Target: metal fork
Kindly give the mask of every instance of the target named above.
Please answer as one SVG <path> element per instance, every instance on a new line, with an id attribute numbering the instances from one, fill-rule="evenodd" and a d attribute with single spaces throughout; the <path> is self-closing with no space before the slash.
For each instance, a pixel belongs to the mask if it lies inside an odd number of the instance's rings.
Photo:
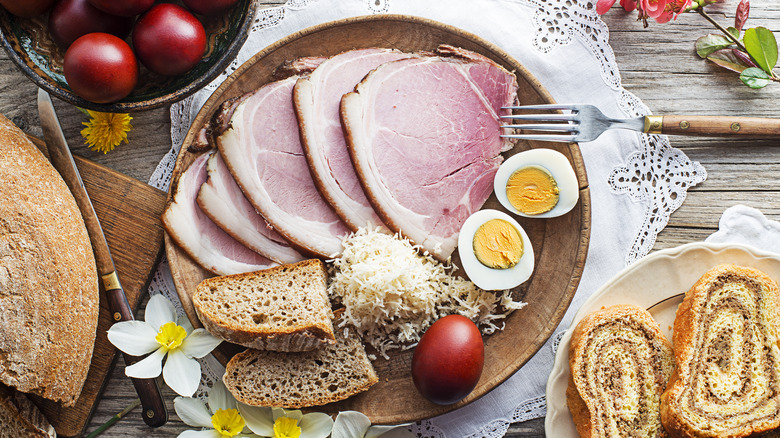
<path id="1" fill-rule="evenodd" d="M 608 129 L 626 129 L 653 134 L 699 135 L 708 136 L 740 135 L 761 136 L 780 136 L 780 119 L 716 116 L 689 116 L 673 115 L 657 116 L 653 115 L 626 119 L 609 118 L 593 105 L 581 104 L 543 104 L 539 105 L 513 106 L 503 108 L 511 110 L 553 110 L 568 111 L 568 113 L 530 114 L 511 114 L 500 117 L 507 119 L 535 122 L 526 124 L 511 124 L 502 126 L 502 128 L 527 131 L 542 131 L 548 133 L 522 134 L 505 134 L 501 137 L 520 139 L 562 142 L 584 142 L 593 141 Z"/>

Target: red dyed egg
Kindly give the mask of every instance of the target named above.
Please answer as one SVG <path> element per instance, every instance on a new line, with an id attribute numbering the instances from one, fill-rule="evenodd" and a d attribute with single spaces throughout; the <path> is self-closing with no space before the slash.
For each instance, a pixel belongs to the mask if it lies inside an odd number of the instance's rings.
<path id="1" fill-rule="evenodd" d="M 155 6 L 138 19 L 134 27 L 132 38 L 134 48 L 138 57 L 142 64 L 152 71 L 167 76 L 179 75 L 187 72 L 201 61 L 206 47 L 206 35 L 203 26 L 195 16 L 184 8 L 175 4 L 163 3 Z"/>
<path id="2" fill-rule="evenodd" d="M 120 17 L 106 13 L 94 7 L 86 0 L 61 0 L 54 5 L 49 15 L 48 29 L 50 34 L 57 45 L 64 50 L 74 41 L 78 38 L 89 33 L 98 32 L 109 33 L 124 39 L 129 35 L 133 25 L 133 19 L 128 17 Z"/>
<path id="3" fill-rule="evenodd" d="M 107 13 L 120 16 L 129 17 L 140 14 L 146 11 L 154 4 L 155 0 L 88 0 L 95 7 Z"/>
<path id="4" fill-rule="evenodd" d="M 422 337 L 414 352 L 412 362 L 412 375 L 415 385 L 420 393 L 431 402 L 442 405 L 456 403 L 465 397 L 475 388 L 482 372 L 484 361 L 484 346 L 480 331 L 470 319 L 460 315 L 448 315 L 434 322 Z"/>
<path id="5" fill-rule="evenodd" d="M 138 77 L 138 64 L 131 48 L 125 41 L 113 35 L 105 33 L 90 33 L 79 38 L 71 44 L 65 54 L 63 67 L 65 79 L 73 92 L 83 98 L 96 103 L 108 103 L 117 101 L 129 95 L 137 83 Z"/>

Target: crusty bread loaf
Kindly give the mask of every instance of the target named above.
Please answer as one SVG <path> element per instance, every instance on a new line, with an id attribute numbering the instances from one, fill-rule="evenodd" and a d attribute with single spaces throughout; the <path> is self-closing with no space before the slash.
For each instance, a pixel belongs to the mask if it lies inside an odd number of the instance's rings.
<path id="1" fill-rule="evenodd" d="M 660 397 L 674 368 L 674 359 L 671 345 L 647 310 L 633 305 L 615 305 L 589 314 L 578 323 L 572 335 L 569 353 L 569 360 L 571 373 L 566 393 L 567 403 L 580 437 L 663 437 L 667 436 L 661 424 L 659 411 Z"/>
<path id="2" fill-rule="evenodd" d="M 53 427 L 35 405 L 24 394 L 4 385 L 0 385 L 0 438 L 56 438 L 57 435 Z"/>
<path id="3" fill-rule="evenodd" d="M 78 207 L 66 184 L 44 156 L 20 130 L 4 117 L 0 116 L 0 381 L 23 392 L 33 393 L 62 403 L 67 406 L 74 404 L 80 393 L 90 365 L 97 325 L 99 296 L 95 262 L 90 241 Z"/>
<path id="4" fill-rule="evenodd" d="M 208 331 L 221 339 L 251 348 L 278 351 L 305 351 L 335 343 L 332 323 L 333 315 L 327 293 L 327 272 L 322 260 L 312 259 L 292 264 L 279 266 L 264 270 L 248 273 L 209 278 L 199 284 L 193 297 L 193 303 L 200 320 Z"/>
<path id="5" fill-rule="evenodd" d="M 662 422 L 673 437 L 741 437 L 776 428 L 780 425 L 780 325 L 780 296 L 776 282 L 759 270 L 732 265 L 718 265 L 703 275 L 687 293 L 676 314 L 673 339 L 677 367 L 662 398 L 661 410 Z"/>
<path id="6" fill-rule="evenodd" d="M 312 351 L 292 353 L 283 353 L 249 349 L 236 355 L 228 362 L 223 380 L 230 393 L 239 401 L 248 405 L 290 408 L 298 408 L 322 405 L 344 399 L 366 390 L 379 380 L 360 340 L 352 329 L 336 329 L 336 343 Z"/>

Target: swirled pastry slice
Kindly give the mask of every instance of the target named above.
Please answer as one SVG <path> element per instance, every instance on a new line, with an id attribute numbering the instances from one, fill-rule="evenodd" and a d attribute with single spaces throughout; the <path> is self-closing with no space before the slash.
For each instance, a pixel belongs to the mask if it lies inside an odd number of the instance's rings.
<path id="1" fill-rule="evenodd" d="M 580 437 L 663 437 L 667 436 L 661 424 L 659 410 L 660 397 L 674 368 L 672 347 L 649 312 L 642 308 L 631 305 L 616 305 L 591 313 L 581 320 L 573 332 L 569 353 L 571 375 L 567 392 L 567 402 Z"/>
<path id="2" fill-rule="evenodd" d="M 676 315 L 673 340 L 678 367 L 662 397 L 661 415 L 664 426 L 673 436 L 690 437 L 743 437 L 780 426 L 780 349 L 778 345 L 778 326 L 780 322 L 780 298 L 777 283 L 765 274 L 755 269 L 730 265 L 718 265 L 703 276 L 688 292 Z"/>

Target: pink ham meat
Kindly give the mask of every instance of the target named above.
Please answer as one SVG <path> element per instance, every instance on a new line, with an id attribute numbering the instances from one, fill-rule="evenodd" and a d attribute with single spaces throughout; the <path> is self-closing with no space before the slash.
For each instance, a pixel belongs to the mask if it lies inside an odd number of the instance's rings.
<path id="1" fill-rule="evenodd" d="M 385 62 L 406 58 L 412 56 L 396 50 L 370 48 L 348 51 L 335 56 L 320 64 L 310 76 L 299 79 L 294 89 L 294 102 L 304 148 L 312 175 L 320 191 L 341 218 L 353 231 L 366 226 L 384 226 L 367 199 L 359 182 L 350 158 L 342 128 L 339 111 L 342 96 L 351 91 L 369 72 Z"/>
<path id="2" fill-rule="evenodd" d="M 202 185 L 198 194 L 197 201 L 202 211 L 216 224 L 241 243 L 256 252 L 280 264 L 294 263 L 304 259 L 302 255 L 292 248 L 284 238 L 274 231 L 261 215 L 260 216 L 243 194 L 233 178 L 219 153 L 214 153 L 208 160 L 207 168 L 208 180 Z"/>
<path id="3" fill-rule="evenodd" d="M 237 106 L 230 121 L 229 128 L 216 139 L 222 156 L 235 179 L 253 206 L 273 227 L 281 235 L 295 246 L 320 257 L 333 257 L 342 251 L 342 239 L 349 231 L 345 225 L 317 190 L 304 155 L 292 102 L 292 92 L 297 76 L 283 80 L 269 83 L 256 91 Z"/>
<path id="4" fill-rule="evenodd" d="M 500 153 L 512 146 L 501 138 L 500 118 L 501 107 L 515 102 L 517 85 L 514 75 L 486 58 L 461 49 L 445 48 L 457 56 L 413 58 L 385 63 L 371 73 L 350 93 L 342 98 L 341 113 L 353 163 L 368 198 L 385 223 L 394 231 L 399 231 L 440 260 L 446 260 L 455 248 L 459 230 L 465 219 L 482 206 L 492 192 L 493 178 L 502 160 Z"/>
<path id="5" fill-rule="evenodd" d="M 206 165 L 210 154 L 206 153 L 198 157 L 179 178 L 172 201 L 168 205 L 162 217 L 163 225 L 174 241 L 198 263 L 204 268 L 218 275 L 223 275 L 247 272 L 269 268 L 277 264 L 242 245 L 221 229 L 204 214 L 198 206 L 196 199 L 200 188 L 207 178 Z"/>

